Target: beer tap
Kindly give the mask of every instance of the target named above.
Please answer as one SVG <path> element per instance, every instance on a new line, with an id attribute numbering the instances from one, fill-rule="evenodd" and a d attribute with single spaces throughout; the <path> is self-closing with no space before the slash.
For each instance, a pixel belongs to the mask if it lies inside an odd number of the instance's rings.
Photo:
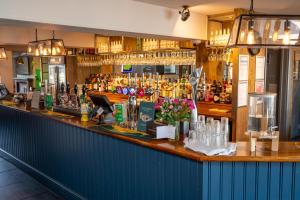
<path id="1" fill-rule="evenodd" d="M 198 116 L 197 109 L 197 91 L 199 80 L 201 76 L 203 70 L 203 66 L 199 67 L 201 68 L 196 68 L 192 73 L 189 81 L 192 87 L 192 100 L 194 105 L 194 109 L 192 111 L 191 116 L 191 120 L 192 124 L 196 124 L 194 123 L 197 122 L 197 114 Z"/>
<path id="2" fill-rule="evenodd" d="M 137 74 L 135 74 L 134 84 L 132 88 L 129 84 L 129 88 L 128 105 L 128 127 L 131 129 L 136 129 L 137 123 L 137 101 L 136 94 Z"/>
<path id="3" fill-rule="evenodd" d="M 153 93 L 152 82 L 152 73 L 149 73 L 149 86 L 147 87 L 145 92 L 146 96 L 148 96 L 152 97 Z"/>
<path id="4" fill-rule="evenodd" d="M 132 74 L 128 73 L 128 80 L 127 87 L 125 86 L 122 90 L 122 91 L 124 95 L 128 95 L 129 94 L 129 90 L 131 79 L 131 75 Z"/>
<path id="5" fill-rule="evenodd" d="M 143 97 L 145 95 L 144 86 L 144 73 L 142 73 L 142 79 L 141 86 L 138 90 L 138 95 L 139 97 Z"/>

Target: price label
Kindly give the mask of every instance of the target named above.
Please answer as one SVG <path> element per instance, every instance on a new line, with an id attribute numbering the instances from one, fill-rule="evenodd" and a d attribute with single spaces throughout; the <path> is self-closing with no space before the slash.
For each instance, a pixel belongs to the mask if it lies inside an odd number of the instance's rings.
<path id="1" fill-rule="evenodd" d="M 97 114 L 100 115 L 104 112 L 103 108 L 101 107 L 97 110 Z"/>

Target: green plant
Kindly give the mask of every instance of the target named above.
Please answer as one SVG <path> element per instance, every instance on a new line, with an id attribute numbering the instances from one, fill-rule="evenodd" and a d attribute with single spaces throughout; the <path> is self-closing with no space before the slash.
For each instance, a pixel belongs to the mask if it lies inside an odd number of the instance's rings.
<path id="1" fill-rule="evenodd" d="M 186 121 L 190 120 L 192 110 L 195 109 L 194 104 L 191 100 L 187 99 L 172 99 L 164 98 L 166 99 L 161 99 L 155 104 L 155 108 L 157 111 L 156 117 L 157 117 L 159 121 L 169 124 L 174 125 L 176 121 Z"/>

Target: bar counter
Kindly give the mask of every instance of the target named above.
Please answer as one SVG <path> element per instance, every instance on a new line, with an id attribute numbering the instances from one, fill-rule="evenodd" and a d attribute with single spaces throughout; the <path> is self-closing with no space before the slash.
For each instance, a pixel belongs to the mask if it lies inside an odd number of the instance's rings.
<path id="1" fill-rule="evenodd" d="M 0 153 L 7 158 L 67 199 L 208 199 L 300 199 L 300 190 L 295 189 L 300 187 L 300 142 L 280 142 L 279 152 L 270 152 L 270 143 L 258 142 L 256 153 L 250 153 L 247 142 L 238 142 L 236 154 L 228 156 L 208 156 L 185 149 L 182 143 L 176 143 L 165 140 L 154 140 L 147 141 L 102 131 L 98 131 L 92 128 L 97 122 L 82 123 L 77 117 L 62 117 L 51 112 L 41 111 L 26 111 L 23 106 L 17 106 L 10 102 L 0 101 Z"/>

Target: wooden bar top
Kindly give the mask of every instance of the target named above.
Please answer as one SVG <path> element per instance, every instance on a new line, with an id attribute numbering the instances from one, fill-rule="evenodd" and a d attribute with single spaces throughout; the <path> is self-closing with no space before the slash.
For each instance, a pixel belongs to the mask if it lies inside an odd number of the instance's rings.
<path id="1" fill-rule="evenodd" d="M 79 117 L 68 117 L 62 118 L 54 117 L 55 113 L 47 111 L 29 111 L 25 110 L 24 106 L 17 106 L 11 102 L 5 101 L 0 101 L 0 108 L 7 107 L 11 109 L 17 110 L 21 112 L 26 112 L 30 114 L 37 115 L 41 117 L 46 117 L 55 120 L 59 123 L 63 123 L 94 132 L 94 133 L 104 135 L 139 145 L 156 150 L 172 154 L 197 161 L 235 162 L 300 162 L 300 142 L 280 142 L 278 152 L 272 152 L 270 149 L 271 142 L 257 142 L 257 148 L 256 152 L 251 153 L 249 150 L 249 142 L 237 142 L 237 150 L 234 154 L 227 156 L 207 156 L 203 154 L 191 151 L 183 147 L 183 142 L 173 142 L 166 140 L 158 140 L 154 139 L 149 141 L 142 140 L 117 134 L 112 134 L 108 132 L 104 131 L 99 131 L 90 128 L 97 123 L 92 121 L 88 122 L 81 122 Z"/>

